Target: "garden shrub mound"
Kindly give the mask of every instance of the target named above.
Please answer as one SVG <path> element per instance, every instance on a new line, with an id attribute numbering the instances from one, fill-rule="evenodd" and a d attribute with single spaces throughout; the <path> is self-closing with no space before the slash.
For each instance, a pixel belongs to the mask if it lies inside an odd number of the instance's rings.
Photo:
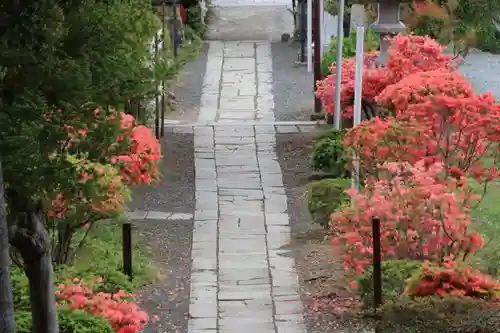
<path id="1" fill-rule="evenodd" d="M 443 298 L 434 296 L 430 297 L 412 299 L 408 297 L 404 297 L 399 300 L 385 304 L 381 310 L 381 318 L 378 329 L 380 333 L 398 333 L 402 332 L 413 333 L 496 333 L 500 332 L 500 307 L 488 303 L 484 301 L 457 297 L 448 296 Z"/>
<path id="2" fill-rule="evenodd" d="M 348 176 L 347 165 L 347 160 L 343 143 L 343 140 L 346 133 L 345 130 L 333 131 L 327 131 L 316 138 L 311 157 L 311 162 L 313 170 L 328 173 L 331 177 L 342 178 Z"/>
<path id="3" fill-rule="evenodd" d="M 388 260 L 382 262 L 382 298 L 384 303 L 389 302 L 394 302 L 400 299 L 405 287 L 406 280 L 412 276 L 421 266 L 422 262 L 418 261 L 398 260 Z M 363 308 L 373 308 L 373 271 L 372 267 L 368 267 L 356 280 L 356 290 L 362 301 Z"/>
<path id="4" fill-rule="evenodd" d="M 324 180 L 314 181 L 308 185 L 307 196 L 308 209 L 314 221 L 325 228 L 329 227 L 330 214 L 334 212 L 344 204 L 349 201 L 349 197 L 345 191 L 351 187 L 351 179 L 322 179 Z"/>
<path id="5" fill-rule="evenodd" d="M 65 308 L 58 308 L 59 333 L 114 333 L 114 329 L 105 318 L 94 316 L 83 311 L 76 311 Z M 19 333 L 32 333 L 32 323 L 31 312 L 27 311 L 16 311 L 15 315 L 17 331 Z"/>

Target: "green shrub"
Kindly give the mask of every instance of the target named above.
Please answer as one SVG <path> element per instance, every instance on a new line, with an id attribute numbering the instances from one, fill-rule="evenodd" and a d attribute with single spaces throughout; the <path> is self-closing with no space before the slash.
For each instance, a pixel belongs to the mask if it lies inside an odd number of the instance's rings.
<path id="1" fill-rule="evenodd" d="M 394 302 L 389 302 L 382 307 L 379 329 L 379 333 L 397 333 L 401 332 L 412 333 L 496 333 L 500 332 L 500 308 L 497 306 L 492 306 L 483 301 L 448 296 L 443 298 L 439 297 L 430 297 L 411 299 L 404 297 Z"/>
<path id="2" fill-rule="evenodd" d="M 329 67 L 336 63 L 336 57 L 337 37 L 333 37 L 331 41 L 329 49 L 323 54 L 323 58 L 321 64 L 321 71 L 323 75 L 328 75 L 331 73 Z M 351 58 L 355 56 L 356 48 L 356 31 L 352 31 L 350 34 L 350 37 L 344 37 L 342 49 L 342 58 Z M 371 29 L 367 29 L 365 35 L 365 40 L 364 51 L 368 52 L 377 50 L 379 45 L 379 38 Z"/>
<path id="3" fill-rule="evenodd" d="M 421 262 L 417 261 L 399 260 L 388 260 L 382 262 L 382 297 L 384 303 L 398 300 L 404 290 L 405 282 L 414 272 L 420 268 Z M 373 271 L 370 265 L 365 272 L 361 276 L 357 278 L 358 288 L 358 292 L 363 304 L 364 308 L 373 308 Z"/>
<path id="4" fill-rule="evenodd" d="M 343 145 L 343 141 L 346 131 L 342 130 L 338 131 L 333 130 L 325 132 L 315 140 L 311 160 L 313 170 L 327 172 L 336 177 L 342 178 L 347 176 L 347 170 L 346 166 L 347 162 L 347 156 Z"/>
<path id="5" fill-rule="evenodd" d="M 349 201 L 349 197 L 345 192 L 351 185 L 351 179 L 322 179 L 324 180 L 314 181 L 308 185 L 307 196 L 308 209 L 315 222 L 326 228 L 329 226 L 329 215 L 333 212 L 340 208 L 342 204 Z"/>
<path id="6" fill-rule="evenodd" d="M 115 333 L 109 322 L 102 317 L 92 316 L 82 311 L 71 311 L 65 308 L 58 308 L 58 318 L 60 333 Z M 16 311 L 15 315 L 17 330 L 18 333 L 33 333 L 31 328 L 32 324 L 31 313 L 27 311 Z"/>
<path id="7" fill-rule="evenodd" d="M 191 27 L 193 31 L 195 31 L 196 32 L 198 36 L 203 37 L 205 34 L 207 30 L 207 25 L 203 23 L 202 10 L 200 5 L 198 3 L 187 8 L 186 12 L 187 12 L 188 21 L 187 25 Z"/>
<path id="8" fill-rule="evenodd" d="M 23 270 L 18 267 L 13 265 L 11 268 L 11 273 L 12 287 L 14 307 L 16 311 L 30 311 L 29 287 L 28 279 L 25 274 Z"/>
<path id="9" fill-rule="evenodd" d="M 473 1 L 467 0 L 459 0 L 458 5 L 454 13 L 454 17 L 452 22 L 443 22 L 442 18 L 428 17 L 421 17 L 413 23 L 410 24 L 410 31 L 418 35 L 428 35 L 438 40 L 441 44 L 446 44 L 450 43 L 449 37 L 450 37 L 449 31 L 452 31 L 459 40 L 461 36 L 476 35 L 471 45 L 483 51 L 496 53 L 500 53 L 500 34 L 491 21 L 491 2 L 495 0 L 477 0 Z M 447 3 L 440 0 L 439 3 Z"/>

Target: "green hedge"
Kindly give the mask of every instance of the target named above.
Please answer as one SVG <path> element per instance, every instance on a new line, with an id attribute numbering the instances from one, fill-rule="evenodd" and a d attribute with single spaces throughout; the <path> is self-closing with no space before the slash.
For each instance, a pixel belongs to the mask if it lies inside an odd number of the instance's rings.
<path id="1" fill-rule="evenodd" d="M 114 333 L 114 330 L 108 321 L 101 317 L 92 316 L 82 311 L 71 311 L 65 308 L 58 308 L 58 318 L 60 333 Z M 32 323 L 31 312 L 25 311 L 16 311 L 15 315 L 17 331 L 19 333 L 32 333 Z"/>
<path id="2" fill-rule="evenodd" d="M 321 171 L 329 173 L 333 176 L 340 178 L 346 177 L 348 172 L 347 169 L 347 158 L 343 143 L 343 139 L 346 133 L 346 130 L 332 130 L 324 132 L 318 137 L 315 140 L 311 157 L 311 162 L 313 170 L 317 171 Z"/>
<path id="3" fill-rule="evenodd" d="M 395 302 L 400 298 L 405 286 L 405 282 L 414 272 L 420 268 L 421 262 L 417 261 L 403 260 L 387 260 L 382 262 L 382 292 L 383 302 Z M 357 278 L 358 288 L 358 293 L 361 299 L 364 308 L 373 308 L 373 270 L 370 265 L 363 274 Z"/>
<path id="4" fill-rule="evenodd" d="M 308 209 L 314 221 L 325 228 L 329 227 L 329 216 L 344 204 L 349 201 L 349 196 L 344 192 L 351 187 L 351 179 L 322 179 L 324 180 L 314 181 L 308 185 L 307 196 Z"/>

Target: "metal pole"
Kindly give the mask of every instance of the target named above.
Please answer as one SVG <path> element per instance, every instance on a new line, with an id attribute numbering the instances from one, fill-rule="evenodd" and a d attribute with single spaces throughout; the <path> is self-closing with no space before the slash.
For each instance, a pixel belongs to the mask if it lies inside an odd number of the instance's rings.
<path id="1" fill-rule="evenodd" d="M 341 107 L 340 103 L 341 93 L 341 86 L 342 64 L 342 57 L 343 35 L 344 35 L 343 28 L 344 12 L 345 0 L 339 0 L 339 4 L 337 28 L 337 36 L 336 59 L 336 67 L 335 104 L 334 125 L 336 130 L 340 130 L 341 112 Z"/>
<path id="2" fill-rule="evenodd" d="M 314 7 L 313 23 L 314 31 L 314 76 L 313 91 L 316 92 L 316 82 L 321 80 L 321 35 L 322 31 L 320 23 L 321 23 L 320 17 L 321 15 L 320 8 L 321 10 L 320 2 L 323 0 L 315 0 Z M 314 94 L 314 112 L 317 114 L 321 113 L 321 101 Z"/>
<path id="3" fill-rule="evenodd" d="M 164 135 L 165 112 L 165 82 L 163 79 L 161 82 L 161 131 L 160 136 L 163 137 Z M 162 43 L 162 49 L 166 48 L 165 47 L 166 35 L 166 23 L 165 19 L 166 13 L 166 7 L 164 2 L 162 2 L 162 38 L 163 42 Z"/>
<path id="4" fill-rule="evenodd" d="M 301 0 L 299 4 L 300 6 L 300 23 L 301 21 L 300 27 L 301 43 L 300 58 L 300 62 L 303 63 L 306 61 L 306 45 L 307 41 L 306 37 L 307 31 L 306 33 L 307 21 L 307 9 L 306 0 Z"/>
<path id="5" fill-rule="evenodd" d="M 172 41 L 173 45 L 174 57 L 178 57 L 178 47 L 177 28 L 177 1 L 175 0 L 173 2 L 173 6 L 172 31 Z"/>
<path id="6" fill-rule="evenodd" d="M 306 40 L 307 50 L 307 71 L 310 72 L 312 71 L 312 60 L 313 62 L 312 55 L 312 13 L 313 15 L 312 2 L 314 0 L 307 0 L 307 8 L 306 12 L 307 18 L 307 25 L 306 30 L 307 36 Z"/>
<path id="7" fill-rule="evenodd" d="M 377 309 L 382 305 L 382 280 L 381 257 L 381 234 L 380 219 L 376 218 L 372 218 L 373 252 L 373 274 L 374 306 L 374 312 L 376 313 Z"/>
<path id="8" fill-rule="evenodd" d="M 122 225 L 122 236 L 123 248 L 122 246 L 123 252 L 123 270 L 124 274 L 128 276 L 132 281 L 132 244 L 131 227 L 131 223 L 127 222 Z"/>
<path id="9" fill-rule="evenodd" d="M 160 111 L 158 91 L 156 91 L 155 96 L 155 134 L 157 139 L 161 138 L 160 137 Z M 158 62 L 158 52 L 159 52 L 158 48 L 159 40 L 158 35 L 158 31 L 155 36 L 155 61 Z M 158 90 L 158 88 L 156 85 L 156 90 Z"/>

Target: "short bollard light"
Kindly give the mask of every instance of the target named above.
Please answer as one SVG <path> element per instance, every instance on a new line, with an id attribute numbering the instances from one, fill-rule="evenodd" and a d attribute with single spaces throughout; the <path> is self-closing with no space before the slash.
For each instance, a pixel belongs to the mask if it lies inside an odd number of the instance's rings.
<path id="1" fill-rule="evenodd" d="M 372 221 L 373 248 L 373 279 L 374 301 L 374 311 L 376 312 L 378 308 L 382 305 L 382 281 L 381 258 L 381 237 L 380 218 L 373 218 Z"/>
<path id="2" fill-rule="evenodd" d="M 123 267 L 123 273 L 128 276 L 131 281 L 132 279 L 132 231 L 131 233 L 132 226 L 130 221 L 126 221 L 122 226 L 122 235 Z"/>

